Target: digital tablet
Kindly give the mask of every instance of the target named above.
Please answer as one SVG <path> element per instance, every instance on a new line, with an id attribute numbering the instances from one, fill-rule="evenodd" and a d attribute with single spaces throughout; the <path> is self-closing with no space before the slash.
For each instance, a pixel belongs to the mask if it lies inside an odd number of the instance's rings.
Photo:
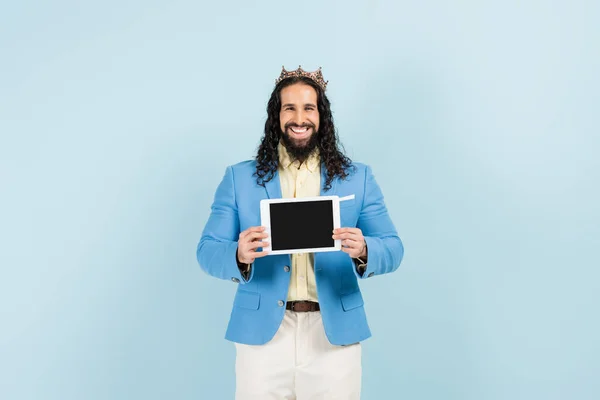
<path id="1" fill-rule="evenodd" d="M 337 251 L 341 250 L 341 240 L 334 240 L 332 237 L 334 229 L 340 228 L 340 196 L 320 196 L 318 197 L 266 199 L 260 201 L 261 224 L 266 230 L 270 246 L 262 249 L 270 255 L 284 254 Z"/>

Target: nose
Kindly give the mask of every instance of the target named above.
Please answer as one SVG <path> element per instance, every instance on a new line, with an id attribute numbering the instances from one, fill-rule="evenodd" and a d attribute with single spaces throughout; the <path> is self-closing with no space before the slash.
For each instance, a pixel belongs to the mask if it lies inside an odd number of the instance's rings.
<path id="1" fill-rule="evenodd" d="M 301 125 L 304 123 L 305 119 L 305 114 L 304 110 L 299 109 L 298 111 L 297 109 L 293 116 L 293 122 L 299 125 Z"/>

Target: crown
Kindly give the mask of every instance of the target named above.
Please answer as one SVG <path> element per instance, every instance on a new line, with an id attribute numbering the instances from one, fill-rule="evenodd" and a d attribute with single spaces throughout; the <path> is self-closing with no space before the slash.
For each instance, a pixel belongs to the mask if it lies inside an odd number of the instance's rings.
<path id="1" fill-rule="evenodd" d="M 312 72 L 308 72 L 304 70 L 299 66 L 297 70 L 287 71 L 283 65 L 282 67 L 282 71 L 279 77 L 275 82 L 277 84 L 283 80 L 287 78 L 296 77 L 304 77 L 308 78 L 312 80 L 317 83 L 325 92 L 328 81 L 324 80 L 321 70 L 320 66 L 318 70 Z"/>

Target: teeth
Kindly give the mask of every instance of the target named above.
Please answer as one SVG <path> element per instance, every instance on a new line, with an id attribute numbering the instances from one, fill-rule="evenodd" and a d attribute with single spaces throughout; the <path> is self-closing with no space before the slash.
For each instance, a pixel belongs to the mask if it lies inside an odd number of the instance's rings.
<path id="1" fill-rule="evenodd" d="M 291 130 L 297 133 L 301 133 L 306 132 L 307 128 L 307 127 L 300 128 L 296 127 L 297 128 L 292 127 Z"/>

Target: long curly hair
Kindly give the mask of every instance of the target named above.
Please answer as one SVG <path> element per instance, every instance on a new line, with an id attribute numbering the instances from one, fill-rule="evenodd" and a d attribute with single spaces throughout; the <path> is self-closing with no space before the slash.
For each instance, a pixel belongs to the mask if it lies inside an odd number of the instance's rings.
<path id="1" fill-rule="evenodd" d="M 278 145 L 283 133 L 280 126 L 281 90 L 296 83 L 303 83 L 309 85 L 317 91 L 317 106 L 319 114 L 319 130 L 313 134 L 317 135 L 316 144 L 321 160 L 327 170 L 326 179 L 324 186 L 325 191 L 331 189 L 331 182 L 337 177 L 344 179 L 349 175 L 352 164 L 351 160 L 345 155 L 335 129 L 329 100 L 320 86 L 310 79 L 305 77 L 292 77 L 283 80 L 277 84 L 272 93 L 267 106 L 267 119 L 265 124 L 264 135 L 258 148 L 256 159 L 257 163 L 256 168 L 257 183 L 262 186 L 273 178 L 279 164 Z"/>

